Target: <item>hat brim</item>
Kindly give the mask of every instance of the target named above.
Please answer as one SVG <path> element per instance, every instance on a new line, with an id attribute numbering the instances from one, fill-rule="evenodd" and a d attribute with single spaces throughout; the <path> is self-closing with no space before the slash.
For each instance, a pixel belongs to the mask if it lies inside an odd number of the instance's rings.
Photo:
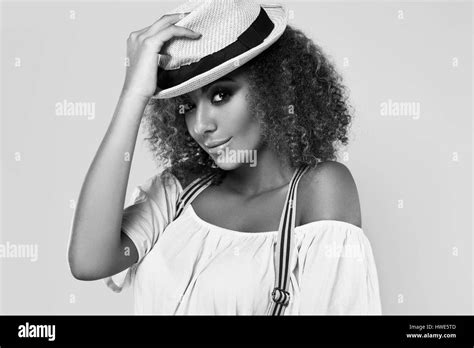
<path id="1" fill-rule="evenodd" d="M 163 99 L 170 98 L 185 94 L 200 88 L 230 73 L 257 56 L 271 45 L 283 34 L 288 22 L 288 13 L 285 6 L 278 4 L 261 4 L 269 17 L 275 25 L 272 31 L 260 44 L 245 52 L 221 64 L 178 85 L 160 91 L 151 97 L 153 99 Z"/>

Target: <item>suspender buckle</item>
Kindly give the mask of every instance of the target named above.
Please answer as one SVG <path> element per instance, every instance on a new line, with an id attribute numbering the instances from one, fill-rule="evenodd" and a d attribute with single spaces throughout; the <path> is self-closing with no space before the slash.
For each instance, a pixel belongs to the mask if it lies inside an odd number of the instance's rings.
<path id="1" fill-rule="evenodd" d="M 272 292 L 272 298 L 275 303 L 280 304 L 286 306 L 289 304 L 290 297 L 290 293 L 289 292 L 277 287 L 276 286 Z"/>

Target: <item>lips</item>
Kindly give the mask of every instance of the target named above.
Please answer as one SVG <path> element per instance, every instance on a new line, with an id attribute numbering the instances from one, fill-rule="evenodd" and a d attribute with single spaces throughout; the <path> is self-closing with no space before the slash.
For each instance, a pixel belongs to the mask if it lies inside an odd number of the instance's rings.
<path id="1" fill-rule="evenodd" d="M 222 140 L 213 141 L 203 144 L 209 149 L 211 149 L 224 144 L 228 142 L 231 138 L 230 136 L 229 138 Z"/>
<path id="2" fill-rule="evenodd" d="M 231 138 L 226 139 L 228 140 L 216 142 L 213 144 L 219 144 L 212 147 L 208 147 L 208 152 L 211 154 L 216 154 L 223 150 L 229 143 L 231 139 Z"/>

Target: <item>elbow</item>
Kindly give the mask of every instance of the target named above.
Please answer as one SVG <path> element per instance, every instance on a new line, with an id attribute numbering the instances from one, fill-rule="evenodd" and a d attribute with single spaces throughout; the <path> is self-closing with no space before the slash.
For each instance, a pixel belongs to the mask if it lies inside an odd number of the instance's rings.
<path id="1" fill-rule="evenodd" d="M 87 281 L 94 280 L 92 274 L 88 271 L 81 265 L 80 258 L 78 258 L 69 248 L 68 259 L 68 263 L 71 274 L 75 279 L 83 281 Z"/>
<path id="2" fill-rule="evenodd" d="M 83 273 L 73 269 L 74 268 L 70 268 L 72 276 L 77 280 L 85 281 L 90 280 L 85 273 Z"/>
<path id="3" fill-rule="evenodd" d="M 113 262 L 114 258 L 110 256 L 108 250 L 107 252 L 95 250 L 91 250 L 90 248 L 81 248 L 76 245 L 70 245 L 68 251 L 68 263 L 71 274 L 75 279 L 85 281 L 92 281 L 102 279 L 110 275 L 114 265 Z"/>
<path id="4" fill-rule="evenodd" d="M 76 280 L 85 281 L 92 281 L 97 280 L 103 278 L 96 276 L 98 275 L 94 273 L 71 265 L 71 263 L 70 262 L 69 266 L 71 274 Z"/>
<path id="5" fill-rule="evenodd" d="M 88 259 L 75 257 L 70 253 L 68 263 L 71 274 L 75 279 L 83 281 L 93 281 L 102 279 L 108 276 L 107 268 L 96 267 L 100 262 L 90 259 L 90 256 Z"/>
<path id="6" fill-rule="evenodd" d="M 69 257 L 69 268 L 72 276 L 77 280 L 81 280 L 83 281 L 90 280 L 90 276 L 89 278 L 88 275 L 84 270 L 79 267 L 73 258 Z"/>
<path id="7" fill-rule="evenodd" d="M 70 239 L 68 247 L 67 254 L 69 270 L 71 274 L 75 279 L 80 280 L 88 280 L 86 271 L 85 273 L 82 266 L 81 268 L 81 259 L 77 247 L 77 243 L 74 243 L 74 233 L 72 233 L 72 237 Z"/>

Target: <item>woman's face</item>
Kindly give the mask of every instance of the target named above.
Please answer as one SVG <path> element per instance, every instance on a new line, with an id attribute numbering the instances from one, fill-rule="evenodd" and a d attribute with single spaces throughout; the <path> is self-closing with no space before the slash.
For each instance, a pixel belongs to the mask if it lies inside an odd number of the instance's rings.
<path id="1" fill-rule="evenodd" d="M 184 116 L 188 131 L 192 137 L 213 159 L 217 166 L 224 170 L 232 170 L 248 162 L 248 158 L 256 158 L 256 150 L 259 146 L 261 127 L 257 120 L 252 117 L 245 97 L 249 93 L 248 84 L 243 74 L 236 70 L 222 78 L 198 90 L 192 91 L 184 96 L 185 101 L 180 107 L 180 111 Z"/>

